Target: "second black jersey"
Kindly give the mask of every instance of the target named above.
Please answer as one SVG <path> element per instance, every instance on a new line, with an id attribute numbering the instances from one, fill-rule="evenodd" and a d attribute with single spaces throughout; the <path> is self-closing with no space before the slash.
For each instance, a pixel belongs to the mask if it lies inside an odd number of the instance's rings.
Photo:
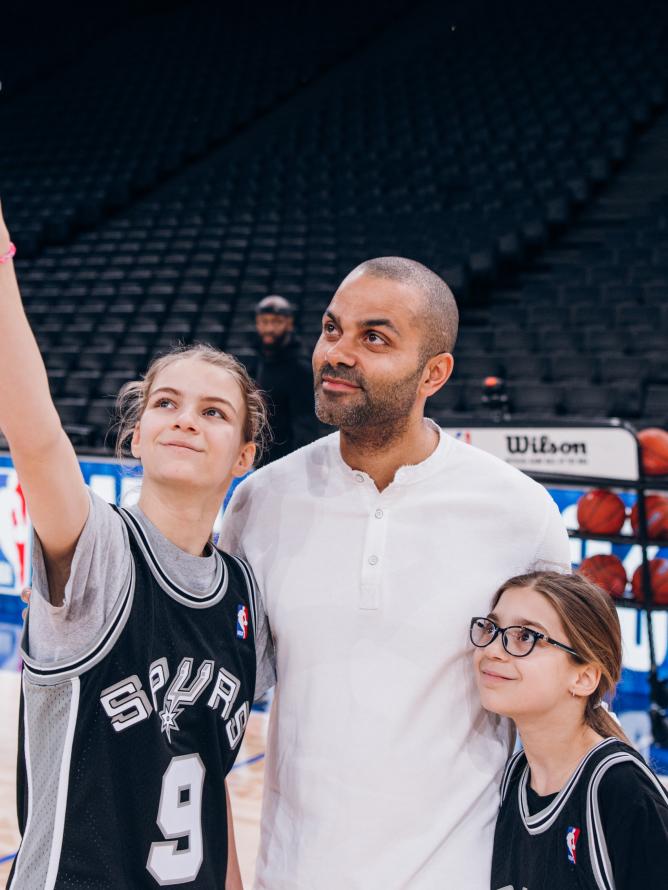
<path id="1" fill-rule="evenodd" d="M 242 561 L 217 553 L 216 578 L 207 596 L 195 596 L 173 582 L 162 569 L 137 519 L 126 511 L 119 511 L 128 527 L 133 567 L 130 583 L 119 599 L 100 639 L 81 659 L 44 668 L 25 655 L 22 691 L 22 725 L 20 734 L 19 809 L 23 837 L 8 886 L 12 890 L 138 890 L 163 886 L 186 886 L 191 890 L 217 890 L 224 887 L 227 861 L 227 822 L 224 780 L 237 755 L 250 712 L 255 684 L 255 603 L 251 575 Z"/>
<path id="2" fill-rule="evenodd" d="M 646 793 L 649 803 L 664 812 L 668 804 L 668 796 L 656 777 L 635 750 L 615 738 L 607 738 L 589 751 L 562 790 L 549 798 L 544 806 L 534 813 L 530 806 L 530 772 L 524 751 L 517 752 L 507 765 L 501 788 L 502 801 L 495 832 L 492 872 L 492 890 L 614 890 L 617 886 L 611 857 L 614 851 L 608 849 L 604 823 L 606 815 L 600 807 L 601 785 L 611 770 L 617 770 L 635 790 L 635 797 Z M 655 843 L 646 848 L 662 857 L 668 867 L 665 830 L 658 819 L 655 824 Z M 659 885 L 642 883 L 643 890 L 659 890 Z M 654 874 L 664 872 L 657 862 Z M 636 851 L 642 857 L 645 851 Z"/>

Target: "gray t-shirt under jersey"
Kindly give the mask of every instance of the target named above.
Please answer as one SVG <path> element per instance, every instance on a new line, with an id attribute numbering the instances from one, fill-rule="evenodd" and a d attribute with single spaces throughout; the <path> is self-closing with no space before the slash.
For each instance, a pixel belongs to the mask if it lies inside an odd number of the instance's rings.
<path id="1" fill-rule="evenodd" d="M 75 550 L 62 606 L 54 607 L 49 601 L 48 583 L 41 546 L 36 535 L 33 552 L 33 593 L 30 604 L 30 618 L 27 644 L 29 654 L 44 666 L 84 654 L 104 631 L 116 601 L 128 580 L 131 566 L 127 527 L 122 519 L 102 498 L 91 492 L 91 509 Z M 150 521 L 136 505 L 129 510 L 140 522 L 163 569 L 180 586 L 186 588 L 193 596 L 207 596 L 215 582 L 216 562 L 213 554 L 201 557 L 192 556 L 171 543 Z M 273 644 L 260 592 L 257 598 L 256 645 L 257 673 L 255 698 L 259 697 L 275 683 L 275 664 Z"/>

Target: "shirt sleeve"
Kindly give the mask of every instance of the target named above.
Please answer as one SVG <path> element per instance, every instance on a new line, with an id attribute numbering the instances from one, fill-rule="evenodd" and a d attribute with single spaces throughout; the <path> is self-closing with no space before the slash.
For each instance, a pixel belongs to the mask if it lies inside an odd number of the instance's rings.
<path id="1" fill-rule="evenodd" d="M 26 643 L 30 656 L 40 663 L 46 665 L 83 655 L 105 630 L 108 619 L 119 596 L 127 585 L 131 570 L 131 557 L 124 522 L 105 500 L 89 491 L 91 502 L 88 517 L 76 546 L 61 607 L 50 604 L 48 581 L 44 557 L 39 538 L 34 536 L 32 593 L 28 613 Z"/>
<path id="2" fill-rule="evenodd" d="M 274 646 L 268 619 L 264 607 L 262 594 L 256 586 L 256 594 L 255 598 L 256 612 L 255 644 L 256 652 L 256 672 L 255 701 L 259 700 L 276 682 L 276 663 Z"/>
<path id="3" fill-rule="evenodd" d="M 533 570 L 567 572 L 571 571 L 571 551 L 569 538 L 564 521 L 556 504 L 549 493 L 545 492 L 546 506 L 544 524 L 539 542 L 534 557 Z"/>
<path id="4" fill-rule="evenodd" d="M 243 529 L 246 524 L 250 505 L 250 493 L 252 484 L 252 475 L 236 487 L 223 515 L 218 542 L 218 546 L 227 552 L 248 561 L 243 544 Z"/>
<path id="5" fill-rule="evenodd" d="M 263 594 L 254 578 L 255 585 L 256 615 L 255 644 L 256 648 L 256 681 L 255 700 L 261 698 L 276 682 L 276 667 L 275 650 L 268 617 L 265 608 Z M 246 523 L 252 486 L 251 480 L 246 480 L 235 491 L 224 514 L 218 544 L 225 551 L 248 561 L 243 546 L 243 530 Z"/>
<path id="6" fill-rule="evenodd" d="M 602 779 L 598 793 L 599 807 L 606 844 L 612 867 L 616 890 L 658 890 L 668 885 L 668 804 L 660 791 L 643 771 L 631 763 L 624 763 L 611 768 Z"/>

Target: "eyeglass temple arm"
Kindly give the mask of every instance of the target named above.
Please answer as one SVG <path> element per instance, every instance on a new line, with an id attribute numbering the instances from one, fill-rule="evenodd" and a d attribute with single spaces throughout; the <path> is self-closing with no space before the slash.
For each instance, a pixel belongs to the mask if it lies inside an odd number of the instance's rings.
<path id="1" fill-rule="evenodd" d="M 570 647 L 545 635 L 541 634 L 539 635 L 547 642 L 558 647 L 567 652 L 577 657 L 579 657 L 576 651 Z"/>

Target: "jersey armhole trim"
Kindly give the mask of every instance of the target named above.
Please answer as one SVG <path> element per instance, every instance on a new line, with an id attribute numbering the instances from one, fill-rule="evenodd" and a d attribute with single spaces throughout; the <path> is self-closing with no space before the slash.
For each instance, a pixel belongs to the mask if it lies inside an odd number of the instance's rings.
<path id="1" fill-rule="evenodd" d="M 106 628 L 98 639 L 82 655 L 57 662 L 48 666 L 42 665 L 26 653 L 23 646 L 20 654 L 24 662 L 24 670 L 30 681 L 38 685 L 53 685 L 82 674 L 100 662 L 110 651 L 118 639 L 126 624 L 133 605 L 135 588 L 135 560 L 131 557 L 129 578 L 125 588 L 114 607 Z"/>
<path id="2" fill-rule="evenodd" d="M 256 622 L 256 607 L 257 587 L 254 576 L 250 567 L 245 561 L 235 556 L 230 557 L 239 565 L 244 576 L 247 588 L 250 608 L 252 625 L 254 633 L 257 631 Z"/>
<path id="3" fill-rule="evenodd" d="M 640 758 L 626 751 L 620 751 L 610 755 L 599 763 L 592 774 L 587 792 L 586 811 L 590 858 L 595 879 L 599 890 L 615 890 L 614 878 L 601 818 L 598 796 L 600 784 L 608 770 L 621 763 L 631 763 L 647 776 L 668 806 L 668 794 L 651 770 Z"/>

